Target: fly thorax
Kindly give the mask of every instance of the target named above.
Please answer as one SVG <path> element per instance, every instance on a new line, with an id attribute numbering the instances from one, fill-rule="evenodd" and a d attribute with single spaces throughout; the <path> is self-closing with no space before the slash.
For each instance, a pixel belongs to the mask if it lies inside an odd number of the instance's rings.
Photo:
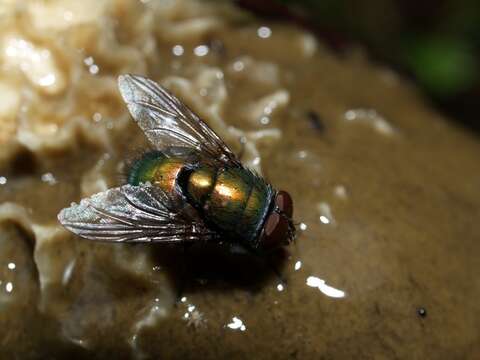
<path id="1" fill-rule="evenodd" d="M 188 178 L 187 185 L 187 191 L 188 195 L 193 203 L 198 207 L 202 207 L 205 203 L 205 201 L 209 196 L 215 184 L 216 171 L 212 168 L 208 167 L 200 167 L 200 168 L 193 170 L 190 174 Z"/>
<path id="2" fill-rule="evenodd" d="M 162 153 L 158 151 L 150 151 L 145 153 L 140 157 L 130 164 L 128 168 L 127 179 L 129 184 L 136 186 L 142 183 L 150 182 L 153 180 L 156 170 L 162 163 L 166 161 L 166 156 Z"/>
<path id="3" fill-rule="evenodd" d="M 154 172 L 152 180 L 150 180 L 152 184 L 161 188 L 167 192 L 172 192 L 176 185 L 179 175 L 184 167 L 185 165 L 183 161 L 179 159 L 168 159 L 157 167 Z"/>
<path id="4" fill-rule="evenodd" d="M 180 173 L 185 166 L 185 162 L 181 159 L 177 158 L 171 158 L 162 153 L 157 151 L 153 151 L 145 154 L 135 162 L 131 166 L 128 173 L 128 183 L 132 185 L 138 185 L 142 183 L 150 183 L 161 188 L 167 192 L 172 192 L 176 185 Z"/>

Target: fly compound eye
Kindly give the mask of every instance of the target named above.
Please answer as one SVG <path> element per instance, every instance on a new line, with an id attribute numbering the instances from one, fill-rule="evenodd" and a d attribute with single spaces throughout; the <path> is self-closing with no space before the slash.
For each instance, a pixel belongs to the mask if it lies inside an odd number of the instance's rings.
<path id="1" fill-rule="evenodd" d="M 275 204 L 279 211 L 284 214 L 289 218 L 292 218 L 293 214 L 293 202 L 288 192 L 284 191 L 279 191 L 277 195 L 275 200 Z"/>
<path id="2" fill-rule="evenodd" d="M 270 249 L 275 248 L 283 244 L 287 240 L 289 231 L 288 220 L 283 216 L 276 212 L 272 212 L 268 217 L 265 223 L 263 237 L 262 241 L 262 245 L 264 249 Z"/>

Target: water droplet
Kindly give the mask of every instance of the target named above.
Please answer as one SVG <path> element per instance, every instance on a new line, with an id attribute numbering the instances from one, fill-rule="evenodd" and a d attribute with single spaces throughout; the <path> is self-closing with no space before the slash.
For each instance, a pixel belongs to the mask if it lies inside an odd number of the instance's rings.
<path id="1" fill-rule="evenodd" d="M 235 71 L 239 72 L 243 70 L 245 66 L 243 62 L 239 60 L 234 62 L 233 67 L 234 71 Z"/>
<path id="2" fill-rule="evenodd" d="M 62 278 L 62 283 L 63 285 L 67 285 L 71 278 L 75 267 L 76 260 L 75 259 L 71 261 L 70 261 L 68 265 L 65 268 Z"/>
<path id="3" fill-rule="evenodd" d="M 371 126 L 374 130 L 383 135 L 389 136 L 394 135 L 396 130 L 394 128 L 389 122 L 374 109 L 363 109 L 352 109 L 345 112 L 344 117 L 346 121 L 353 122 L 362 122 Z"/>
<path id="4" fill-rule="evenodd" d="M 298 158 L 301 159 L 305 159 L 307 156 L 307 151 L 302 150 L 298 152 Z"/>
<path id="5" fill-rule="evenodd" d="M 88 66 L 90 66 L 94 64 L 94 61 L 93 57 L 90 56 L 84 59 L 84 64 Z"/>
<path id="6" fill-rule="evenodd" d="M 321 292 L 327 296 L 334 298 L 344 298 L 346 294 L 344 291 L 340 290 L 326 284 L 325 280 L 319 278 L 315 276 L 310 276 L 306 279 L 306 283 L 308 287 L 318 288 Z"/>
<path id="7" fill-rule="evenodd" d="M 270 123 L 270 118 L 267 116 L 262 116 L 260 119 L 260 123 L 264 125 L 266 125 Z"/>
<path id="8" fill-rule="evenodd" d="M 200 45 L 194 48 L 194 54 L 197 56 L 202 57 L 208 54 L 209 50 L 209 48 L 205 45 Z"/>
<path id="9" fill-rule="evenodd" d="M 336 223 L 335 219 L 334 218 L 329 204 L 325 202 L 319 202 L 321 203 L 317 204 L 317 208 L 320 214 L 319 219 L 322 224 L 331 224 L 335 225 Z"/>
<path id="10" fill-rule="evenodd" d="M 302 267 L 302 263 L 301 261 L 297 261 L 294 266 L 295 271 L 297 271 Z"/>
<path id="11" fill-rule="evenodd" d="M 176 56 L 180 56 L 184 54 L 184 50 L 183 46 L 179 45 L 175 45 L 172 49 L 173 54 Z"/>
<path id="12" fill-rule="evenodd" d="M 338 197 L 342 199 L 346 199 L 347 197 L 347 192 L 346 188 L 342 185 L 336 185 L 334 189 L 334 194 Z"/>
<path id="13" fill-rule="evenodd" d="M 55 83 L 56 79 L 56 78 L 55 74 L 51 73 L 50 73 L 43 76 L 38 79 L 38 83 L 40 86 L 44 86 L 44 87 L 53 85 Z"/>
<path id="14" fill-rule="evenodd" d="M 244 324 L 242 320 L 237 317 L 233 317 L 232 320 L 232 322 L 226 325 L 229 328 L 233 330 L 237 330 L 244 331 L 246 330 L 246 326 Z"/>
<path id="15" fill-rule="evenodd" d="M 330 222 L 330 220 L 325 216 L 321 215 L 320 217 L 320 221 L 324 224 L 329 224 Z"/>
<path id="16" fill-rule="evenodd" d="M 97 122 L 101 121 L 103 117 L 102 117 L 101 113 L 97 112 L 95 112 L 92 117 L 92 119 L 96 122 Z"/>
<path id="17" fill-rule="evenodd" d="M 272 32 L 270 28 L 266 26 L 261 26 L 257 31 L 257 35 L 261 38 L 269 38 L 271 36 Z"/>
<path id="18" fill-rule="evenodd" d="M 348 110 L 345 114 L 345 119 L 351 121 L 355 119 L 356 117 L 356 115 L 354 111 L 352 110 Z"/>
<path id="19" fill-rule="evenodd" d="M 54 185 L 58 182 L 57 181 L 53 174 L 49 172 L 44 174 L 41 177 L 41 181 L 44 182 L 48 183 L 50 185 Z"/>
<path id="20" fill-rule="evenodd" d="M 98 66 L 94 64 L 95 65 L 90 66 L 89 68 L 89 72 L 93 75 L 97 74 L 99 72 L 99 68 Z"/>

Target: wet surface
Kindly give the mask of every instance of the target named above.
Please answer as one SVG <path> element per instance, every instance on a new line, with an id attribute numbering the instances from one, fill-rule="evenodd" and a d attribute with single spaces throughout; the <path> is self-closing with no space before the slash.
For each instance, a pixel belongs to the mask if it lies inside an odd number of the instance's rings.
<path id="1" fill-rule="evenodd" d="M 66 0 L 46 5 L 26 6 L 16 18 L 5 9 L 4 26 L 10 35 L 1 44 L 24 44 L 29 52 L 45 48 L 46 65 L 34 71 L 31 65 L 12 70 L 3 84 L 12 101 L 2 111 L 0 126 L 0 315 L 2 356 L 35 357 L 72 354 L 82 358 L 248 358 L 265 359 L 420 358 L 472 359 L 480 356 L 479 255 L 480 176 L 478 139 L 455 128 L 425 103 L 414 89 L 388 70 L 372 64 L 359 52 L 334 56 L 308 34 L 287 25 L 262 23 L 232 8 L 194 1 L 171 3 L 116 1 L 100 2 L 89 11 Z M 71 202 L 121 183 L 124 164 L 148 144 L 127 114 L 115 86 L 116 75 L 126 72 L 141 73 L 163 83 L 191 106 L 239 153 L 246 164 L 259 170 L 276 188 L 288 190 L 293 197 L 298 236 L 296 243 L 269 259 L 228 252 L 226 248 L 196 246 L 185 254 L 184 249 L 158 246 L 97 244 L 74 237 L 59 226 L 55 214 Z M 34 15 L 37 35 L 24 26 L 30 15 L 42 11 L 63 14 L 64 23 L 51 24 Z M 62 81 L 50 85 L 48 75 L 58 73 Z M 16 66 L 2 59 L 4 70 Z M 1 57 L 14 56 L 6 50 Z"/>

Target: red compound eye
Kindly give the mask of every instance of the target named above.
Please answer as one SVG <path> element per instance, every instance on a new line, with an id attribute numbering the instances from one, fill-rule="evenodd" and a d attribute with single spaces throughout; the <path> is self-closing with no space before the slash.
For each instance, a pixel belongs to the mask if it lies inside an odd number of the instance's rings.
<path id="1" fill-rule="evenodd" d="M 275 248 L 285 243 L 288 237 L 288 220 L 276 212 L 272 212 L 268 217 L 266 221 L 264 226 L 264 230 L 262 242 L 262 247 L 265 249 L 270 249 Z"/>
<path id="2" fill-rule="evenodd" d="M 289 194 L 284 191 L 279 191 L 276 196 L 275 201 L 275 209 L 272 209 L 265 222 L 263 230 L 263 236 L 261 240 L 261 244 L 262 248 L 267 250 L 276 248 L 282 245 L 288 244 L 292 235 L 291 230 L 292 232 L 291 225 L 289 223 L 293 214 L 293 203 Z"/>
<path id="3" fill-rule="evenodd" d="M 278 207 L 280 211 L 284 213 L 287 217 L 292 218 L 293 212 L 293 203 L 290 195 L 285 191 L 279 191 L 276 197 L 275 202 L 276 206 Z"/>

